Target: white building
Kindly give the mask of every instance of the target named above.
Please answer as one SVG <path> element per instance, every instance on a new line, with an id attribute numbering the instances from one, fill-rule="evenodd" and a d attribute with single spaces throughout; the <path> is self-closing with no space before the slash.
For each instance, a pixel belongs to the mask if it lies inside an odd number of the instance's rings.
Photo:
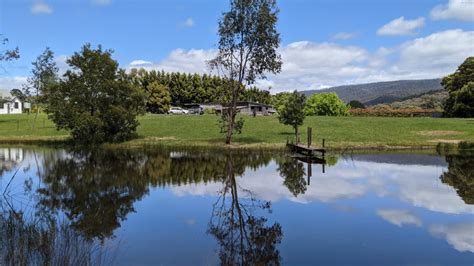
<path id="1" fill-rule="evenodd" d="M 21 114 L 23 111 L 23 105 L 21 101 L 17 98 L 16 97 L 12 98 L 0 98 L 0 114 Z"/>

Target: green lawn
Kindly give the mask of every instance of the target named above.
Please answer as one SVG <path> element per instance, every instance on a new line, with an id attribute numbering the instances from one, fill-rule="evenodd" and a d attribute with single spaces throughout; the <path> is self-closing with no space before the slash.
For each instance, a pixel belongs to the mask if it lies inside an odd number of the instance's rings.
<path id="1" fill-rule="evenodd" d="M 367 148 L 436 146 L 438 142 L 450 142 L 465 141 L 474 142 L 474 119 L 409 118 L 355 117 L 308 117 L 304 126 L 301 131 L 303 132 L 302 141 L 306 139 L 306 127 L 313 127 L 314 143 L 319 144 L 322 138 L 326 139 L 326 145 L 330 148 L 363 147 Z M 183 145 L 221 145 L 223 141 L 223 135 L 219 133 L 217 117 L 213 115 L 191 116 L 147 115 L 139 118 L 141 126 L 137 129 L 140 138 L 127 143 L 132 145 L 136 144 L 157 143 Z M 67 139 L 68 134 L 64 131 L 57 131 L 52 122 L 48 121 L 45 115 L 39 115 L 36 125 L 36 129 L 32 129 L 32 122 L 34 115 L 0 115 L 0 142 L 31 142 Z M 293 132 L 291 127 L 279 124 L 276 117 L 245 117 L 245 123 L 243 133 L 235 137 L 234 143 L 239 146 L 271 146 L 275 147 L 284 144 L 287 138 L 293 138 Z"/>

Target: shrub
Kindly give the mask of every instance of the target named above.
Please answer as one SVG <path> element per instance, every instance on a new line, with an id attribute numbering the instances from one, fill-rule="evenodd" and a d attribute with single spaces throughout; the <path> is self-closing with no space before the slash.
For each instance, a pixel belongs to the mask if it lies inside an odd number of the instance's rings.
<path id="1" fill-rule="evenodd" d="M 343 101 L 339 99 L 336 93 L 321 93 L 319 94 L 315 94 L 308 98 L 306 102 L 305 111 L 306 115 L 311 115 L 332 116 L 344 116 L 348 115 L 348 111 L 349 109 Z"/>

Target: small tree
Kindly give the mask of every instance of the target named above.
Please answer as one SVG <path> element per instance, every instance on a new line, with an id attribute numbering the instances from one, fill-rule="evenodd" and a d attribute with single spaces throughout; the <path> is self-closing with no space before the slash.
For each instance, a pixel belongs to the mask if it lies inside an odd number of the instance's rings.
<path id="1" fill-rule="evenodd" d="M 279 121 L 283 124 L 292 126 L 295 132 L 296 139 L 298 139 L 298 130 L 299 126 L 303 125 L 305 117 L 304 111 L 306 98 L 304 94 L 301 94 L 296 91 L 294 91 L 288 98 L 283 107 L 279 113 Z"/>
<path id="2" fill-rule="evenodd" d="M 231 6 L 229 11 L 223 14 L 223 18 L 220 21 L 218 30 L 220 38 L 217 57 L 209 62 L 210 67 L 216 70 L 228 80 L 227 87 L 227 99 L 224 104 L 228 107 L 222 113 L 222 124 L 221 129 L 226 135 L 226 144 L 230 144 L 235 131 L 240 132 L 244 120 L 236 121 L 236 117 L 238 112 L 237 103 L 245 88 L 243 83 L 252 84 L 259 78 L 264 79 L 267 73 L 280 73 L 282 64 L 280 56 L 276 53 L 280 42 L 279 34 L 276 29 L 278 9 L 277 10 L 276 0 L 231 0 Z"/>
<path id="3" fill-rule="evenodd" d="M 351 109 L 364 109 L 365 107 L 365 105 L 361 103 L 362 102 L 355 100 L 353 100 L 348 103 L 348 107 Z"/>
<path id="4" fill-rule="evenodd" d="M 168 88 L 164 85 L 160 84 L 156 81 L 151 83 L 146 87 L 147 111 L 154 113 L 163 114 L 168 112 L 170 108 L 171 102 L 171 96 Z"/>
<path id="5" fill-rule="evenodd" d="M 469 57 L 459 66 L 456 72 L 443 78 L 441 85 L 442 84 L 449 94 L 444 107 L 445 115 L 451 117 L 474 117 L 474 57 Z"/>
<path id="6" fill-rule="evenodd" d="M 101 45 L 96 49 L 92 49 L 90 44 L 85 44 L 80 52 L 76 53 L 66 61 L 71 68 L 66 72 L 63 79 L 45 92 L 46 110 L 50 119 L 55 123 L 58 129 L 70 130 L 74 141 L 81 144 L 96 144 L 104 142 L 116 142 L 128 140 L 134 136 L 138 122 L 136 117 L 144 112 L 145 103 L 143 94 L 132 84 L 124 71 L 118 69 L 118 63 L 111 58 L 112 50 L 102 50 Z"/>
<path id="7" fill-rule="evenodd" d="M 305 111 L 306 115 L 311 115 L 332 116 L 343 116 L 348 115 L 348 108 L 344 102 L 340 100 L 336 93 L 323 93 L 319 94 L 315 94 L 309 97 L 306 103 Z"/>
<path id="8" fill-rule="evenodd" d="M 282 92 L 272 96 L 271 103 L 275 108 L 278 111 L 276 112 L 281 112 L 284 107 L 286 102 L 291 95 L 293 93 L 289 92 Z"/>
<path id="9" fill-rule="evenodd" d="M 32 76 L 28 79 L 28 83 L 23 89 L 24 93 L 31 101 L 35 106 L 36 112 L 33 121 L 32 126 L 34 129 L 39 111 L 39 105 L 42 101 L 41 97 L 48 88 L 57 83 L 58 79 L 58 68 L 54 60 L 54 53 L 47 47 L 42 54 L 38 56 L 36 60 L 32 63 L 33 67 L 32 72 L 31 70 Z"/>

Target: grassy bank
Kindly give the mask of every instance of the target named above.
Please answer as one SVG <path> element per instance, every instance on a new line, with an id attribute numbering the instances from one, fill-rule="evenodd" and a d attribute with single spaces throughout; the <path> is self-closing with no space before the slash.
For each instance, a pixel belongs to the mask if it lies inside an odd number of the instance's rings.
<path id="1" fill-rule="evenodd" d="M 474 142 L 474 119 L 400 118 L 368 117 L 308 117 L 304 126 L 302 140 L 306 140 L 305 127 L 311 126 L 315 135 L 314 143 L 319 144 L 323 138 L 326 139 L 326 146 L 333 149 L 356 148 L 410 148 L 435 147 L 439 142 L 446 143 L 456 143 L 460 141 Z M 181 116 L 147 115 L 140 118 L 140 126 L 138 130 L 139 138 L 121 145 L 144 145 L 149 144 L 211 146 L 222 146 L 223 136 L 219 131 L 217 117 L 212 115 L 198 116 Z M 0 143 L 36 143 L 65 141 L 68 137 L 68 133 L 64 131 L 57 131 L 52 122 L 47 119 L 45 115 L 40 115 L 37 120 L 35 129 L 32 129 L 33 115 L 0 115 Z M 243 133 L 235 137 L 234 147 L 281 147 L 285 142 L 287 138 L 293 138 L 293 132 L 290 127 L 279 124 L 277 117 L 245 117 L 245 123 Z"/>

